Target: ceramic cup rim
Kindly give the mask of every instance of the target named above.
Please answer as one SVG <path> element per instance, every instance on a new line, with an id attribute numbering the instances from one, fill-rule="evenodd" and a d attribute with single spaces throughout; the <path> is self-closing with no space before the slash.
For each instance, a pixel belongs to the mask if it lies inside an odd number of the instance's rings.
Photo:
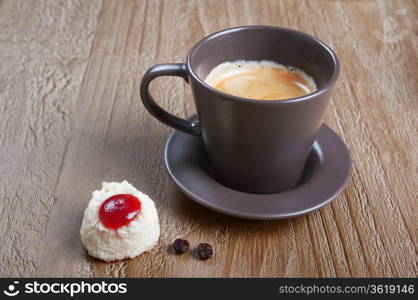
<path id="1" fill-rule="evenodd" d="M 295 103 L 308 101 L 317 98 L 318 96 L 327 92 L 333 87 L 339 76 L 340 70 L 340 62 L 334 51 L 326 44 L 317 38 L 309 34 L 296 30 L 288 28 L 275 26 L 254 25 L 250 26 L 241 26 L 224 29 L 213 33 L 203 38 L 192 47 L 187 56 L 186 65 L 188 72 L 195 81 L 213 93 L 225 99 L 236 101 L 236 100 L 260 105 L 283 104 Z M 276 100 L 262 101 L 254 99 L 240 97 L 225 93 L 212 87 L 206 83 L 197 75 L 192 66 L 192 60 L 195 53 L 208 41 L 223 35 L 246 30 L 269 30 L 284 31 L 305 38 L 318 45 L 329 55 L 333 63 L 333 69 L 332 74 L 325 84 L 320 88 L 313 92 L 299 97 L 282 100 Z"/>

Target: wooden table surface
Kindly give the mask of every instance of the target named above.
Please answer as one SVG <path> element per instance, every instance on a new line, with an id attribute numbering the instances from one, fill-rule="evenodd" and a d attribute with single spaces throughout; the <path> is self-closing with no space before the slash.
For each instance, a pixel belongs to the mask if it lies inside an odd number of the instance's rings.
<path id="1" fill-rule="evenodd" d="M 0 276 L 207 277 L 302 277 L 417 276 L 418 116 L 418 8 L 414 0 L 406 1 L 355 0 L 351 1 L 216 1 L 159 0 L 140 1 L 24 1 L 2 0 L 0 4 L 0 237 Z M 331 46 L 342 60 L 342 72 L 324 121 L 341 136 L 351 151 L 353 162 L 352 177 L 345 191 L 331 204 L 311 214 L 288 220 L 268 221 L 248 221 L 222 215 L 204 208 L 181 194 L 166 173 L 163 160 L 164 145 L 171 130 L 149 115 L 140 101 L 139 84 L 143 73 L 152 65 L 165 62 L 183 62 L 190 47 L 206 35 L 226 27 L 259 24 L 290 27 L 313 34 Z M 155 199 L 161 223 L 161 236 L 158 246 L 151 252 L 131 260 L 106 263 L 90 258 L 81 245 L 79 231 L 83 212 L 93 191 L 104 181 L 121 181 L 125 179 Z M 158 79 L 152 88 L 162 107 L 184 118 L 195 112 L 188 86 L 180 79 Z M 170 250 L 170 244 L 177 237 L 187 238 L 193 246 L 202 241 L 212 243 L 216 252 L 213 258 L 205 262 L 195 259 L 191 253 L 176 257 Z"/>

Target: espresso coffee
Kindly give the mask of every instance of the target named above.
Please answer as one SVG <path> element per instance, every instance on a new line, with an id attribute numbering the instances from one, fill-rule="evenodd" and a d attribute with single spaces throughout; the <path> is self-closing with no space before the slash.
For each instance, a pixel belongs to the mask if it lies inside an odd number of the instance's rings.
<path id="1" fill-rule="evenodd" d="M 271 194 L 268 199 L 276 198 L 275 194 L 295 186 L 303 176 L 307 160 L 310 154 L 340 70 L 339 60 L 331 49 L 319 40 L 307 34 L 286 28 L 267 26 L 244 26 L 224 30 L 210 35 L 193 46 L 188 55 L 186 63 L 172 63 L 155 65 L 145 72 L 140 87 L 140 93 L 144 106 L 154 117 L 177 130 L 198 137 L 190 140 L 199 144 L 202 155 L 207 154 L 211 174 L 202 175 L 213 176 L 205 186 L 204 193 L 210 189 L 219 190 L 221 184 L 229 188 L 248 193 L 263 194 Z M 151 95 L 150 88 L 152 80 L 165 76 L 182 77 L 190 86 L 197 113 L 197 118 L 183 119 L 171 114 L 160 106 Z M 237 81 L 245 87 L 233 84 L 234 75 L 254 72 L 252 79 L 256 78 L 257 85 L 247 87 L 247 80 Z M 248 217 L 253 218 L 257 214 L 258 196 L 254 195 L 249 202 L 243 204 L 243 209 L 254 209 Z M 194 177 L 188 172 L 181 180 L 201 188 L 203 177 Z M 240 98 L 216 89 L 225 88 L 228 84 L 232 85 L 239 94 L 250 99 Z M 251 100 L 256 98 L 263 99 L 291 98 L 302 94 L 297 101 Z M 227 199 L 216 199 L 216 208 L 229 204 Z M 176 153 L 166 155 L 176 155 L 175 161 L 180 165 L 184 164 Z M 180 187 L 186 194 L 191 195 L 191 190 L 184 186 Z M 209 71 L 224 62 L 229 62 L 217 68 L 208 76 Z M 173 135 L 167 145 L 172 145 L 177 137 Z M 276 79 L 268 77 L 265 73 L 276 75 Z M 184 135 L 179 135 L 179 140 L 186 141 Z M 265 217 L 269 219 L 274 215 L 266 213 Z M 191 196 L 206 204 L 202 198 Z M 317 90 L 312 79 L 307 74 L 313 77 L 317 85 Z M 262 60 L 268 60 L 284 64 L 282 65 Z M 267 95 L 266 91 L 272 91 L 273 95 Z M 289 66 L 300 68 L 303 72 Z M 170 89 L 171 85 L 166 84 L 166 88 Z M 193 155 L 188 151 L 186 156 Z M 210 181 L 216 178 L 216 182 Z M 236 215 L 240 215 L 237 209 Z"/>
<path id="2" fill-rule="evenodd" d="M 206 77 L 205 82 L 212 87 L 225 93 L 244 98 L 259 100 L 284 100 L 299 97 L 314 92 L 317 88 L 313 78 L 301 70 L 294 67 L 282 65 L 272 61 L 236 61 L 232 62 L 225 62 L 215 67 Z"/>

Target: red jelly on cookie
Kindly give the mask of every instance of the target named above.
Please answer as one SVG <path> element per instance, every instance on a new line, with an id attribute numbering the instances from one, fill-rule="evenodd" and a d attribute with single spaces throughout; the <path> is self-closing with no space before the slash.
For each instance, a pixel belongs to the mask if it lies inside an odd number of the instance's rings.
<path id="1" fill-rule="evenodd" d="M 99 211 L 99 216 L 100 220 L 105 227 L 111 229 L 117 229 L 123 226 L 127 225 L 137 216 L 141 209 L 141 203 L 138 198 L 130 194 L 117 194 L 105 200 L 102 204 Z"/>
<path id="2" fill-rule="evenodd" d="M 102 182 L 102 188 L 94 191 L 85 211 L 80 230 L 81 240 L 83 245 L 91 256 L 107 261 L 112 261 L 135 257 L 141 254 L 149 251 L 157 244 L 160 234 L 160 228 L 157 210 L 153 201 L 150 197 L 137 189 L 125 180 L 121 182 Z"/>

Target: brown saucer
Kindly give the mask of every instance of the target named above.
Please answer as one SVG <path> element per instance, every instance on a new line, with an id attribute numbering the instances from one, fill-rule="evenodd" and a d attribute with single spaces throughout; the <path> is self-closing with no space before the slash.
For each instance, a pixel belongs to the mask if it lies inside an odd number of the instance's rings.
<path id="1" fill-rule="evenodd" d="M 342 191 L 346 185 L 351 173 L 351 159 L 347 147 L 338 135 L 324 123 L 320 129 L 304 169 L 304 173 L 299 183 L 293 189 L 274 194 L 253 194 L 240 192 L 229 188 L 217 182 L 213 177 L 202 140 L 197 137 L 177 131 L 173 132 L 168 139 L 165 150 L 165 162 L 168 172 L 181 191 L 198 203 L 208 208 L 227 215 L 250 219 L 265 220 L 289 218 L 305 214 L 320 208 L 335 199 Z"/>

